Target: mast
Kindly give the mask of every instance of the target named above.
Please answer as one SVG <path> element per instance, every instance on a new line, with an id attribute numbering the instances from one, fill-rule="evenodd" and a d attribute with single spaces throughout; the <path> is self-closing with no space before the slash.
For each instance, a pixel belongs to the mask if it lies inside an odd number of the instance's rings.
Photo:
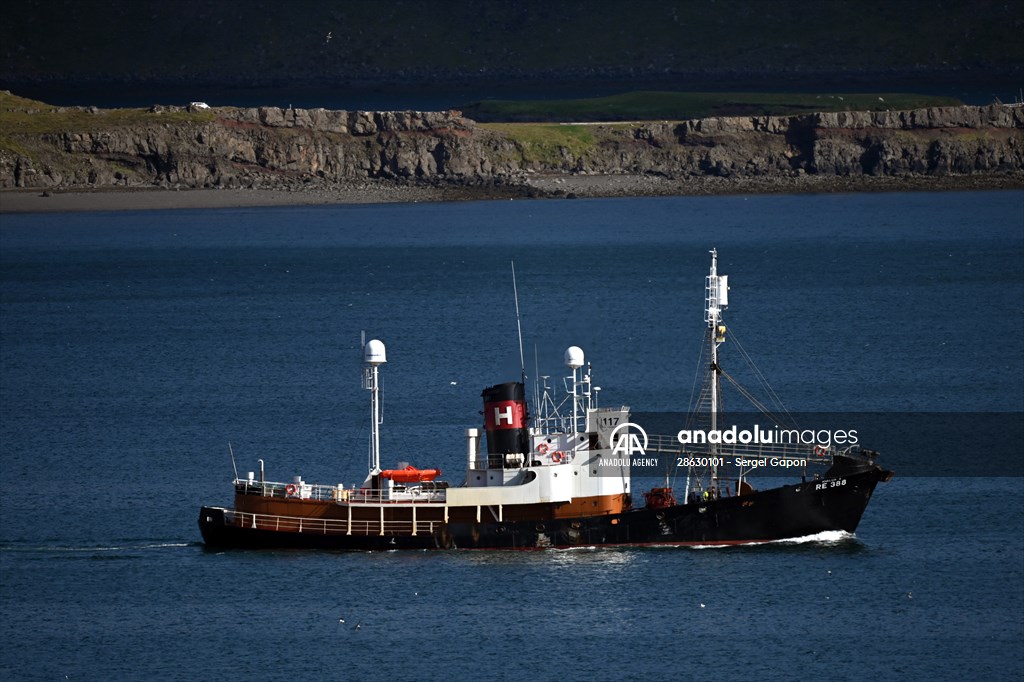
<path id="1" fill-rule="evenodd" d="M 369 475 L 373 476 L 381 473 L 380 462 L 380 426 L 382 422 L 379 395 L 379 379 L 378 370 L 380 365 L 386 363 L 386 353 L 384 343 L 375 339 L 366 343 L 364 347 L 364 387 L 371 391 L 371 437 L 369 463 Z"/>
<path id="2" fill-rule="evenodd" d="M 728 277 L 717 273 L 717 248 L 710 251 L 712 257 L 709 274 L 706 279 L 705 296 L 705 319 L 710 350 L 709 378 L 710 384 L 710 429 L 715 432 L 718 428 L 718 415 L 721 410 L 720 375 L 718 360 L 718 348 L 725 340 L 726 327 L 722 323 L 722 310 L 728 306 Z M 717 484 L 717 465 L 711 468 L 711 484 Z M 719 454 L 717 444 L 712 444 L 711 449 L 712 456 Z"/>
<path id="3" fill-rule="evenodd" d="M 565 363 L 572 371 L 572 378 L 566 377 L 567 381 L 571 381 L 571 390 L 570 394 L 573 409 L 571 426 L 567 431 L 574 434 L 584 431 L 580 426 L 579 420 L 581 413 L 584 418 L 584 423 L 589 412 L 591 391 L 590 390 L 591 378 L 589 364 L 581 376 L 578 372 L 584 365 L 584 351 L 577 346 L 571 346 L 566 350 L 564 355 Z M 578 390 L 582 385 L 583 391 Z"/>
<path id="4" fill-rule="evenodd" d="M 518 295 L 514 262 L 512 260 L 511 265 L 516 317 L 519 348 L 521 371 L 521 380 L 525 387 L 527 377 L 525 369 L 525 364 L 521 326 L 521 321 L 519 307 Z"/>

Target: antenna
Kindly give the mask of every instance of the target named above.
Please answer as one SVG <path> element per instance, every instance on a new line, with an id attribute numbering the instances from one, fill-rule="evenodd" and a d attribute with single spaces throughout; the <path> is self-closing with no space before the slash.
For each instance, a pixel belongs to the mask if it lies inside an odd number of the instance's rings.
<path id="1" fill-rule="evenodd" d="M 538 381 L 535 379 L 533 389 L 534 397 L 534 411 L 538 418 L 541 413 L 541 408 L 540 391 Z M 539 365 L 537 344 L 535 343 L 534 352 L 535 350 L 535 376 L 539 376 Z"/>
<path id="2" fill-rule="evenodd" d="M 238 481 L 238 473 L 236 464 L 231 443 L 228 443 L 230 458 L 231 456 L 232 465 L 234 470 L 235 480 Z"/>
<path id="3" fill-rule="evenodd" d="M 386 363 L 386 352 L 384 344 L 376 338 L 366 343 L 364 347 L 364 387 L 371 391 L 371 447 L 369 469 L 369 474 L 373 476 L 380 473 L 380 426 L 382 422 L 379 395 L 380 390 L 378 369 L 380 365 Z"/>
<path id="4" fill-rule="evenodd" d="M 514 294 L 516 315 L 517 328 L 522 380 L 525 388 L 525 385 L 527 376 L 525 370 L 525 364 L 519 306 L 514 261 L 511 261 L 512 274 Z"/>

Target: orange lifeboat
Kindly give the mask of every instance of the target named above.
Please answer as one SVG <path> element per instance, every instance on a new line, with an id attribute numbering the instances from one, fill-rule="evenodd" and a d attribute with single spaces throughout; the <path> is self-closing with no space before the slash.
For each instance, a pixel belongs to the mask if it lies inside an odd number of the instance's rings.
<path id="1" fill-rule="evenodd" d="M 645 500 L 647 508 L 666 508 L 676 506 L 677 504 L 672 488 L 666 487 L 653 488 L 648 492 L 644 493 Z"/>
<path id="2" fill-rule="evenodd" d="M 432 481 L 441 474 L 441 469 L 418 469 L 410 465 L 404 469 L 390 470 L 383 470 L 380 475 L 393 481 L 403 483 Z"/>

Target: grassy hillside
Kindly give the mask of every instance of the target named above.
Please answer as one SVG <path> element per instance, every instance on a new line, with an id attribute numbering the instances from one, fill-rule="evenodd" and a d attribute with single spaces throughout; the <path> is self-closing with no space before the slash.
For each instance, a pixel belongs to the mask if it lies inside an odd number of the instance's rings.
<path id="1" fill-rule="evenodd" d="M 207 111 L 164 110 L 159 112 L 148 109 L 129 108 L 113 109 L 97 109 L 78 107 L 58 107 L 14 95 L 6 91 L 0 91 L 0 149 L 25 154 L 11 136 L 71 132 L 95 132 L 145 124 L 160 123 L 174 124 L 188 121 L 199 122 L 213 120 L 214 114 Z"/>
<path id="2" fill-rule="evenodd" d="M 206 121 L 214 119 L 214 114 L 208 111 L 158 110 L 134 108 L 99 109 L 82 107 L 56 107 L 45 103 L 23 98 L 6 91 L 0 91 L 0 133 L 44 133 L 87 130 L 92 131 L 154 122 L 175 123 L 187 121 Z"/>

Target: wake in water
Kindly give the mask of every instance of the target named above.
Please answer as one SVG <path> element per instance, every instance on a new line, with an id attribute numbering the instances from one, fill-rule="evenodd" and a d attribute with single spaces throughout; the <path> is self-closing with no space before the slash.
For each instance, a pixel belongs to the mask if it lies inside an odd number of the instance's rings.
<path id="1" fill-rule="evenodd" d="M 833 531 L 825 531 L 815 534 L 794 538 L 771 541 L 764 544 L 783 544 L 781 545 L 815 543 L 828 545 L 841 543 L 850 540 L 856 539 L 856 534 L 840 530 Z"/>
<path id="2" fill-rule="evenodd" d="M 720 544 L 688 545 L 689 549 L 730 549 L 758 547 L 812 545 L 825 547 L 841 545 L 857 539 L 855 534 L 840 530 L 834 531 L 826 531 L 806 536 L 768 541 L 726 545 Z"/>
<path id="3" fill-rule="evenodd" d="M 16 543 L 3 543 L 0 547 L 0 552 L 39 553 L 65 553 L 77 555 L 83 553 L 112 553 L 130 551 L 168 549 L 201 546 L 199 542 L 143 541 L 126 541 L 118 544 L 104 545 L 28 544 Z"/>

